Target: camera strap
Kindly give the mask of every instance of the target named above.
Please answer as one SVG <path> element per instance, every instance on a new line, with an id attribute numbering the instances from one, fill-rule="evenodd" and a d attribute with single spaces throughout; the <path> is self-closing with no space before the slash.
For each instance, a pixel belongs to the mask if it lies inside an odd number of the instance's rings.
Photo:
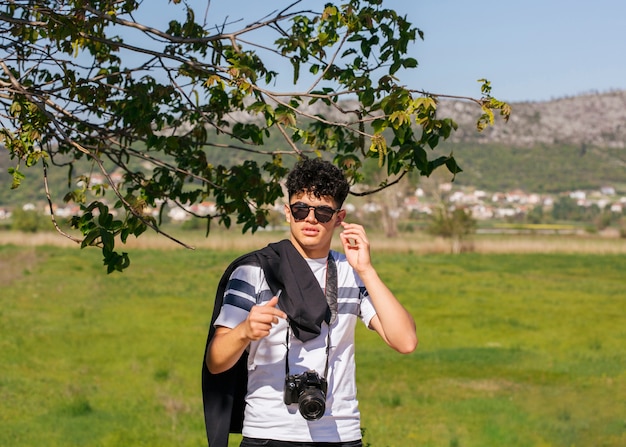
<path id="1" fill-rule="evenodd" d="M 324 378 L 328 378 L 329 360 L 331 341 L 330 337 L 331 333 L 331 325 L 336 321 L 338 310 L 338 280 L 337 267 L 334 259 L 331 253 L 329 253 L 327 261 L 325 293 L 327 303 L 329 307 L 328 330 L 326 345 L 326 357 L 324 374 Z M 286 338 L 285 373 L 287 377 L 289 374 L 289 354 L 291 325 L 287 325 Z"/>
<path id="2" fill-rule="evenodd" d="M 291 328 L 289 324 L 286 333 L 286 339 L 285 343 L 286 347 L 285 364 L 285 375 L 289 376 L 290 372 L 289 367 L 289 350 L 290 342 L 289 344 Z M 330 332 L 330 326 L 329 326 L 326 343 L 326 347 L 325 351 L 326 355 L 325 368 L 323 378 L 327 379 L 328 375 L 329 363 L 329 354 L 331 345 Z"/>
<path id="3" fill-rule="evenodd" d="M 328 320 L 329 327 L 334 323 L 337 317 L 338 309 L 338 280 L 337 267 L 334 259 L 331 253 L 329 252 L 327 263 L 326 275 L 325 296 L 329 307 L 330 313 Z"/>

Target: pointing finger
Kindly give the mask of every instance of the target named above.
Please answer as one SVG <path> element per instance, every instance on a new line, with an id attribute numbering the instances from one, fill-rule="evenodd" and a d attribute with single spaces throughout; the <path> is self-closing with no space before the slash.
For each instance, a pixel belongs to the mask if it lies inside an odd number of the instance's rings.
<path id="1" fill-rule="evenodd" d="M 278 296 L 273 296 L 265 305 L 265 306 L 272 307 L 276 307 L 278 303 Z"/>
<path id="2" fill-rule="evenodd" d="M 263 306 L 262 306 L 264 313 L 268 313 L 280 318 L 284 318 L 283 319 L 287 318 L 287 315 L 282 311 L 276 307 L 278 303 L 278 296 L 274 296 Z"/>

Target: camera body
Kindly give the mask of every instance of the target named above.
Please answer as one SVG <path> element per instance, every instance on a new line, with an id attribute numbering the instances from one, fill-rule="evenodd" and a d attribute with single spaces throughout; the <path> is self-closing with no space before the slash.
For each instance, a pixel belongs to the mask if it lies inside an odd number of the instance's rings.
<path id="1" fill-rule="evenodd" d="M 321 418 L 325 411 L 327 387 L 327 380 L 314 371 L 310 370 L 301 374 L 295 375 L 289 375 L 285 377 L 284 396 L 284 403 L 287 405 L 298 403 L 300 412 L 303 417 L 308 420 L 317 420 Z"/>

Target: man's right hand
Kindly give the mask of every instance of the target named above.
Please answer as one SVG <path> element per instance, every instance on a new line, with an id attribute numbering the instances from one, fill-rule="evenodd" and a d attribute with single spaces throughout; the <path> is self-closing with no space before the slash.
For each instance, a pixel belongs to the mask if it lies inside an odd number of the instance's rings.
<path id="1" fill-rule="evenodd" d="M 275 296 L 265 304 L 253 306 L 245 320 L 234 328 L 217 327 L 208 349 L 205 361 L 210 372 L 214 374 L 220 373 L 229 369 L 235 364 L 251 341 L 256 341 L 268 336 L 273 325 L 278 323 L 280 318 L 286 319 L 287 315 L 277 307 L 279 297 Z"/>
<path id="2" fill-rule="evenodd" d="M 245 323 L 246 327 L 246 335 L 252 342 L 268 336 L 273 325 L 278 323 L 280 319 L 286 319 L 287 315 L 277 307 L 279 297 L 275 296 L 264 305 L 254 305 L 251 309 Z"/>

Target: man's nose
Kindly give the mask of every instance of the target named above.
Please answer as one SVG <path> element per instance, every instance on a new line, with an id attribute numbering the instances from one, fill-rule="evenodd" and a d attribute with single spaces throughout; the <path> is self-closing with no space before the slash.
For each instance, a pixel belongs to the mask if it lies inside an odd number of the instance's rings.
<path id="1" fill-rule="evenodd" d="M 315 208 L 313 207 L 309 207 L 308 213 L 306 218 L 305 219 L 306 221 L 311 222 L 317 222 L 317 219 L 315 215 Z"/>

